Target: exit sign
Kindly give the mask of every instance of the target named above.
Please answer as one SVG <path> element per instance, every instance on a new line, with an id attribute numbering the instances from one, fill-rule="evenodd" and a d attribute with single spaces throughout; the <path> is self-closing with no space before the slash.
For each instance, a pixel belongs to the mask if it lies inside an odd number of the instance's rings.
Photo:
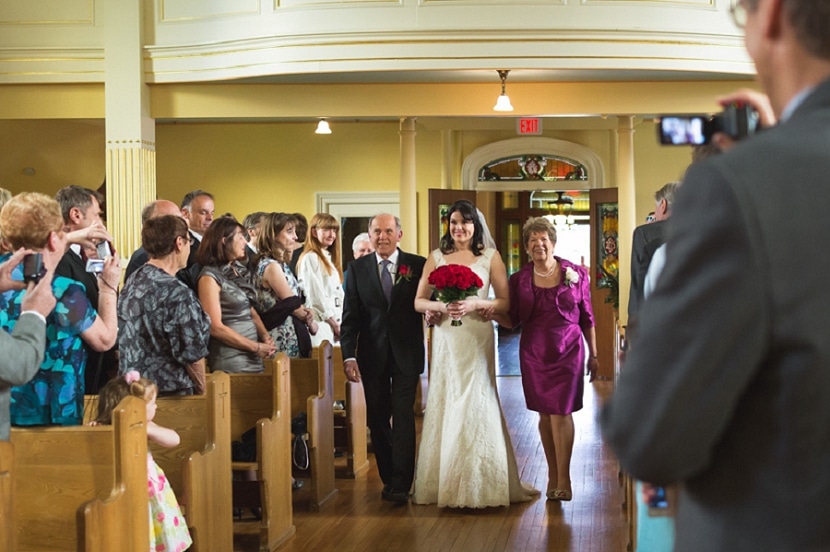
<path id="1" fill-rule="evenodd" d="M 517 133 L 520 135 L 542 135 L 542 122 L 540 118 L 517 118 Z"/>

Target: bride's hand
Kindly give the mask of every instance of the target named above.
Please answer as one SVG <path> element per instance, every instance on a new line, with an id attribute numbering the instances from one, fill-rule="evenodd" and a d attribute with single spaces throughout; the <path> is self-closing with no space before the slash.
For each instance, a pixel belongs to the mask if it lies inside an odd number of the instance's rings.
<path id="1" fill-rule="evenodd" d="M 449 315 L 454 318 L 460 318 L 469 313 L 477 311 L 478 302 L 478 298 L 467 298 L 460 301 L 455 301 L 449 304 L 447 308 Z"/>

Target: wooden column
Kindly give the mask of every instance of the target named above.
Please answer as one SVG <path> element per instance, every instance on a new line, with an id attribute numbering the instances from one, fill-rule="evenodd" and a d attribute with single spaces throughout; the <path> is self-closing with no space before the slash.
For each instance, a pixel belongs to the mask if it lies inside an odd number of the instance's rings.
<path id="1" fill-rule="evenodd" d="M 141 220 L 140 213 L 143 206 L 156 198 L 155 123 L 150 116 L 149 91 L 144 78 L 142 51 L 143 43 L 144 2 L 132 0 L 109 0 L 104 8 L 105 50 L 106 179 L 108 229 L 115 239 L 115 246 L 124 260 L 140 245 Z"/>
<path id="2" fill-rule="evenodd" d="M 403 230 L 403 235 L 400 245 L 402 250 L 410 252 L 418 252 L 417 236 L 418 232 L 416 182 L 415 124 L 416 118 L 406 117 L 400 119 L 400 214 Z"/>

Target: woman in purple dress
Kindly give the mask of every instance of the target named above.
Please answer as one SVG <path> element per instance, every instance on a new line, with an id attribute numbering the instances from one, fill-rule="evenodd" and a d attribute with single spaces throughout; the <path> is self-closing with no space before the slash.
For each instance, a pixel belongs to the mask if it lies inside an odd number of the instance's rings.
<path id="1" fill-rule="evenodd" d="M 589 353 L 587 366 L 592 381 L 598 369 L 596 341 L 588 275 L 584 268 L 553 255 L 557 232 L 545 218 L 529 219 L 523 229 L 523 243 L 532 261 L 509 279 L 510 314 L 493 317 L 503 326 L 522 328 L 519 349 L 523 386 L 527 407 L 540 413 L 539 429 L 549 471 L 549 479 L 546 495 L 548 500 L 572 500 L 572 488 L 569 469 L 574 440 L 573 412 L 582 409 L 583 401 L 585 354 L 583 339 L 587 341 Z"/>

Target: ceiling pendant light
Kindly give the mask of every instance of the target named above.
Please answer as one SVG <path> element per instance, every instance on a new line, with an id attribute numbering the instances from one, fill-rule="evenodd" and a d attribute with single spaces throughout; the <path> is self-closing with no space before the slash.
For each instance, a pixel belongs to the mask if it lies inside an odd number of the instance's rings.
<path id="1" fill-rule="evenodd" d="M 314 134 L 332 134 L 332 132 L 328 122 L 324 119 L 321 119 L 318 123 L 317 127 Z"/>
<path id="2" fill-rule="evenodd" d="M 509 70 L 498 70 L 497 72 L 501 81 L 501 92 L 493 109 L 494 111 L 505 112 L 510 112 L 514 109 L 510 102 L 510 100 L 505 91 L 506 80 Z"/>

